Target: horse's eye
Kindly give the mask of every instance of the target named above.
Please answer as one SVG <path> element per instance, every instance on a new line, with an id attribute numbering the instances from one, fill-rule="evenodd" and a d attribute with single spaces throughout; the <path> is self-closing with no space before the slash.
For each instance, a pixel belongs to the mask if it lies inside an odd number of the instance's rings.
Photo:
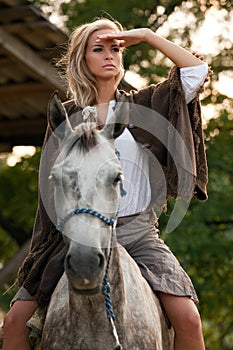
<path id="1" fill-rule="evenodd" d="M 115 177 L 114 182 L 114 184 L 116 184 L 122 180 L 123 179 L 123 175 L 120 173 Z"/>
<path id="2" fill-rule="evenodd" d="M 51 181 L 55 183 L 57 181 L 57 177 L 55 172 L 53 171 L 52 170 L 48 178 L 50 182 Z"/>

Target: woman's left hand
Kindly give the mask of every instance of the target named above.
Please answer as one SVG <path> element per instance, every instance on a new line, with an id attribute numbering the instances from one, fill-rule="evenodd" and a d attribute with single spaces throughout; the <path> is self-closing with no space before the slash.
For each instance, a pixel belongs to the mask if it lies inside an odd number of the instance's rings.
<path id="1" fill-rule="evenodd" d="M 126 31 L 124 31 L 116 33 L 111 33 L 101 34 L 97 36 L 96 42 L 99 42 L 107 40 L 111 40 L 118 39 L 120 43 L 120 47 L 125 47 L 137 44 L 142 41 L 146 41 L 147 32 L 150 30 L 146 28 L 141 28 L 139 29 L 134 29 Z"/>

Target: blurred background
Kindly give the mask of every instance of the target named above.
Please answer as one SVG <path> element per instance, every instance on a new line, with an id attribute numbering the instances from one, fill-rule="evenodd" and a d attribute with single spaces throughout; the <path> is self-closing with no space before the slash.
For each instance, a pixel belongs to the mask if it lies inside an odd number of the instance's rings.
<path id="1" fill-rule="evenodd" d="M 65 49 L 69 34 L 76 26 L 100 16 L 118 19 L 126 29 L 148 27 L 176 43 L 201 54 L 212 68 L 213 73 L 201 96 L 203 111 L 203 121 L 209 172 L 208 199 L 204 204 L 193 199 L 181 224 L 171 233 L 166 233 L 165 228 L 174 204 L 171 200 L 168 204 L 168 211 L 160 216 L 160 227 L 163 238 L 175 254 L 192 279 L 200 299 L 198 307 L 202 316 L 206 350 L 233 350 L 233 156 L 233 10 L 231 0 L 162 1 L 120 0 L 115 1 L 101 0 L 32 1 L 18 0 L 0 0 L 0 320 L 9 307 L 9 302 L 16 290 L 14 284 L 17 270 L 28 251 L 37 203 L 37 180 L 41 146 L 46 127 L 46 110 L 49 97 L 56 88 L 64 101 L 66 97 L 66 87 L 58 75 L 55 64 Z M 127 49 L 124 58 L 126 73 L 122 83 L 124 89 L 139 88 L 151 83 L 157 83 L 166 78 L 172 63 L 161 54 L 143 42 Z"/>

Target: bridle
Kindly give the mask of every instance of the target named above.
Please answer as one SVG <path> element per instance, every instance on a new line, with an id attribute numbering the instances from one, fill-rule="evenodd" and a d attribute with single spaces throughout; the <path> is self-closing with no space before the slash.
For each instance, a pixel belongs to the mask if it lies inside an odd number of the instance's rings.
<path id="1" fill-rule="evenodd" d="M 115 324 L 115 316 L 112 305 L 111 296 L 110 297 L 111 287 L 108 281 L 108 275 L 113 246 L 114 232 L 117 223 L 118 213 L 116 215 L 115 219 L 109 218 L 92 209 L 88 208 L 79 208 L 72 211 L 66 215 L 63 219 L 59 219 L 56 226 L 57 230 L 62 231 L 65 223 L 72 217 L 81 213 L 90 214 L 100 219 L 104 222 L 111 227 L 111 240 L 109 253 L 105 272 L 102 284 L 102 292 L 105 298 L 105 302 L 106 310 L 107 317 L 111 324 L 114 337 L 116 341 L 116 345 L 114 346 L 113 350 L 121 350 L 122 348 L 121 344 L 120 344 L 118 335 Z"/>

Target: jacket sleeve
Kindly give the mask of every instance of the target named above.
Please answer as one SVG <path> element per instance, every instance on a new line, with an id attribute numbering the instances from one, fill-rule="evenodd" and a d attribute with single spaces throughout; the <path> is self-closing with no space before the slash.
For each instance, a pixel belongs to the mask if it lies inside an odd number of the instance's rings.
<path id="1" fill-rule="evenodd" d="M 24 286 L 31 296 L 34 296 L 40 306 L 42 307 L 48 304 L 51 295 L 64 270 L 63 266 L 66 250 L 62 236 L 55 226 L 48 214 L 41 196 L 40 187 L 39 189 L 38 204 L 32 236 L 30 250 L 18 272 L 18 282 L 19 286 Z M 44 164 L 41 160 L 40 167 L 40 175 L 42 172 L 46 178 L 48 176 L 53 160 L 51 159 L 47 159 L 46 169 Z M 51 131 L 48 126 L 46 133 L 42 150 L 43 155 L 46 150 L 46 145 L 51 135 Z M 42 158 L 49 158 L 43 156 Z M 56 156 L 54 152 L 54 157 Z"/>

